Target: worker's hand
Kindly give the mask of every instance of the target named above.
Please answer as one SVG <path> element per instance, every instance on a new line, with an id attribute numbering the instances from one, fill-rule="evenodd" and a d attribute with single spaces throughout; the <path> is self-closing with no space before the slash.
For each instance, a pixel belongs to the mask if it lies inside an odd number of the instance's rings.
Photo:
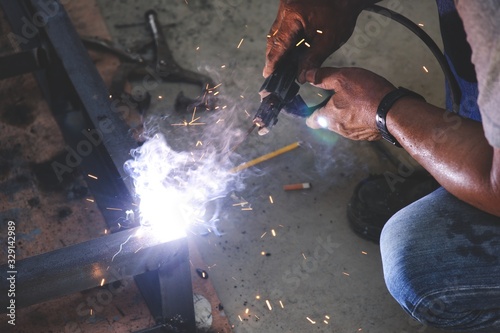
<path id="1" fill-rule="evenodd" d="M 388 81 L 375 73 L 359 68 L 320 68 L 311 70 L 306 73 L 306 80 L 315 86 L 328 90 L 333 90 L 334 93 L 326 106 L 316 111 L 307 119 L 306 124 L 312 128 L 327 128 L 345 137 L 355 140 L 367 140 L 372 141 L 380 139 L 381 135 L 376 126 L 376 112 L 379 105 L 384 96 L 396 88 Z"/>
<path id="2" fill-rule="evenodd" d="M 310 47 L 299 66 L 298 73 L 298 82 L 305 83 L 305 71 L 320 67 L 324 60 L 349 39 L 354 29 L 357 18 L 363 7 L 367 4 L 367 0 L 280 0 L 279 11 L 268 35 L 266 55 L 266 62 L 263 72 L 264 77 L 268 77 L 274 70 L 277 63 L 285 53 L 299 42 L 298 36 L 303 36 Z"/>

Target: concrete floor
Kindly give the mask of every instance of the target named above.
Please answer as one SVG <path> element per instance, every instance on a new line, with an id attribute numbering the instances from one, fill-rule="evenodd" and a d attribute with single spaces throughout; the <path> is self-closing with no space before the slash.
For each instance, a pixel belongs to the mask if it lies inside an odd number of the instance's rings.
<path id="1" fill-rule="evenodd" d="M 280 116 L 279 122 L 267 136 L 261 137 L 254 133 L 237 151 L 240 156 L 234 158 L 233 163 L 250 160 L 296 141 L 303 141 L 302 147 L 244 172 L 239 182 L 245 187 L 234 192 L 229 187 L 226 198 L 218 200 L 220 211 L 218 227 L 224 235 L 194 236 L 206 263 L 209 273 L 235 332 L 368 332 L 372 333 L 439 332 L 411 320 L 387 292 L 384 284 L 378 246 L 357 237 L 348 227 L 345 208 L 356 183 L 369 174 L 395 170 L 395 166 L 369 143 L 349 141 L 332 133 L 308 129 L 302 121 Z M 261 74 L 264 61 L 266 35 L 275 17 L 278 1 L 196 0 L 171 2 L 158 0 L 143 2 L 129 0 L 117 1 L 100 0 L 99 5 L 113 38 L 122 44 L 132 47 L 149 38 L 148 32 L 141 26 L 122 27 L 123 24 L 142 22 L 144 12 L 152 7 L 157 10 L 174 57 L 183 66 L 209 75 L 221 84 L 220 96 L 227 108 L 216 114 L 215 119 L 224 118 L 223 126 L 215 126 L 213 115 L 199 113 L 206 126 L 178 128 L 170 125 L 192 115 L 174 115 L 173 100 L 180 89 L 188 94 L 196 94 L 196 88 L 177 84 L 163 84 L 151 94 L 162 95 L 163 99 L 155 103 L 153 114 L 162 116 L 161 126 L 173 148 L 196 149 L 194 143 L 209 133 L 216 137 L 223 130 L 224 140 L 235 144 L 252 121 L 245 111 L 253 116 L 259 104 L 258 90 L 263 81 Z M 365 12 L 358 22 L 358 27 L 350 42 L 326 61 L 329 66 L 360 66 L 381 74 L 397 85 L 405 86 L 422 94 L 431 102 L 441 106 L 444 100 L 443 77 L 437 63 L 422 42 L 398 24 Z M 424 29 L 440 44 L 435 3 L 431 0 L 415 2 L 395 0 L 380 3 L 403 13 L 416 22 L 424 24 Z M 289 192 L 282 191 L 282 185 L 297 182 L 311 182 L 312 190 Z M 318 101 L 317 90 L 304 86 L 300 92 L 310 104 Z M 385 146 L 396 158 L 405 158 L 404 152 Z M 246 201 L 253 210 L 243 210 L 237 203 Z"/>
<path id="2" fill-rule="evenodd" d="M 235 332 L 358 332 L 385 333 L 440 332 L 412 321 L 388 293 L 384 284 L 378 245 L 359 238 L 348 227 L 345 210 L 353 189 L 360 180 L 372 173 L 397 172 L 398 161 L 407 158 L 404 152 L 383 144 L 396 163 L 367 142 L 353 142 L 326 131 L 308 129 L 302 120 L 280 115 L 279 122 L 267 136 L 251 135 L 223 167 L 237 165 L 297 141 L 302 141 L 301 147 L 232 176 L 214 171 L 210 164 L 209 147 L 231 147 L 242 139 L 260 102 L 258 91 L 263 81 L 261 74 L 264 61 L 266 36 L 276 14 L 278 0 L 267 2 L 252 0 L 119 1 L 97 0 L 114 41 L 132 49 L 151 40 L 150 34 L 144 27 L 144 13 L 150 9 L 156 9 L 175 60 L 183 67 L 209 75 L 219 84 L 220 111 L 196 113 L 202 126 L 172 126 L 183 121 L 194 119 L 192 113 L 179 113 L 174 110 L 175 98 L 181 90 L 188 96 L 196 96 L 200 90 L 191 84 L 163 83 L 149 91 L 154 98 L 149 113 L 173 149 L 204 157 L 198 172 L 209 171 L 193 185 L 196 189 L 215 179 L 218 185 L 227 185 L 223 197 L 206 203 L 206 219 L 216 214 L 218 235 L 213 231 L 206 234 L 207 225 L 196 225 L 190 234 L 202 254 L 208 273 Z M 377 72 L 394 83 L 418 91 L 430 102 L 440 106 L 444 104 L 444 80 L 438 65 L 423 43 L 398 24 L 372 14 L 363 13 L 358 22 L 356 32 L 348 43 L 327 60 L 326 66 L 360 66 Z M 425 30 L 440 44 L 434 0 L 409 1 L 390 0 L 381 3 L 424 25 Z M 311 104 L 319 103 L 318 90 L 304 85 L 300 94 Z M 282 185 L 310 181 L 311 190 L 284 192 Z M 133 302 L 129 304 L 139 312 Z"/>

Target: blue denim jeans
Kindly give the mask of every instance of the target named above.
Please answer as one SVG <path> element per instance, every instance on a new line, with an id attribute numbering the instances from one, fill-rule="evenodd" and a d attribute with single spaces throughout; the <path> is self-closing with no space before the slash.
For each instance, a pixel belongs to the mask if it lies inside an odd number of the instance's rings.
<path id="1" fill-rule="evenodd" d="M 380 242 L 385 280 L 390 293 L 410 315 L 425 325 L 461 332 L 479 332 L 496 333 L 500 332 L 500 218 L 481 211 L 459 200 L 441 188 L 396 213 L 384 227 Z"/>

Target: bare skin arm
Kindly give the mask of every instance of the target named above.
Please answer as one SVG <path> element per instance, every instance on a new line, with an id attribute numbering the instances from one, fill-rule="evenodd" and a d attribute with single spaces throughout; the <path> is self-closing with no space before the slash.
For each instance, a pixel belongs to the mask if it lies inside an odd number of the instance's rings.
<path id="1" fill-rule="evenodd" d="M 484 135 L 481 123 L 455 116 L 447 111 L 417 99 L 406 97 L 395 103 L 387 115 L 387 128 L 409 154 L 434 176 L 441 185 L 458 198 L 482 210 L 500 217 L 500 149 L 490 146 Z M 385 79 L 371 72 L 358 68 L 323 68 L 307 72 L 307 80 L 319 87 L 336 90 L 328 105 L 314 113 L 306 122 L 312 128 L 319 128 L 319 119 L 326 120 L 327 128 L 351 139 L 358 140 L 379 140 L 380 136 L 375 123 L 376 110 L 382 98 L 395 87 Z"/>
<path id="2" fill-rule="evenodd" d="M 438 182 L 451 193 L 460 199 L 482 210 L 500 217 L 500 149 L 491 147 L 488 143 L 484 135 L 481 123 L 453 115 L 444 110 L 418 100 L 406 98 L 396 103 L 390 111 L 387 118 L 387 125 L 391 132 L 410 155 L 435 177 Z"/>

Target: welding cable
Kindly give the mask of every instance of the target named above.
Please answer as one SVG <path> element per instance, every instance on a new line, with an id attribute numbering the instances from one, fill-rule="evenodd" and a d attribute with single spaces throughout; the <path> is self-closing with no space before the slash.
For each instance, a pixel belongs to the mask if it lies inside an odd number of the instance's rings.
<path id="1" fill-rule="evenodd" d="M 452 100 L 452 112 L 459 114 L 461 97 L 462 94 L 457 81 L 444 55 L 434 41 L 425 31 L 412 21 L 406 17 L 394 11 L 378 5 L 373 5 L 365 8 L 366 11 L 373 12 L 377 14 L 385 16 L 399 23 L 414 33 L 426 44 L 437 60 L 448 82 L 450 89 Z"/>

